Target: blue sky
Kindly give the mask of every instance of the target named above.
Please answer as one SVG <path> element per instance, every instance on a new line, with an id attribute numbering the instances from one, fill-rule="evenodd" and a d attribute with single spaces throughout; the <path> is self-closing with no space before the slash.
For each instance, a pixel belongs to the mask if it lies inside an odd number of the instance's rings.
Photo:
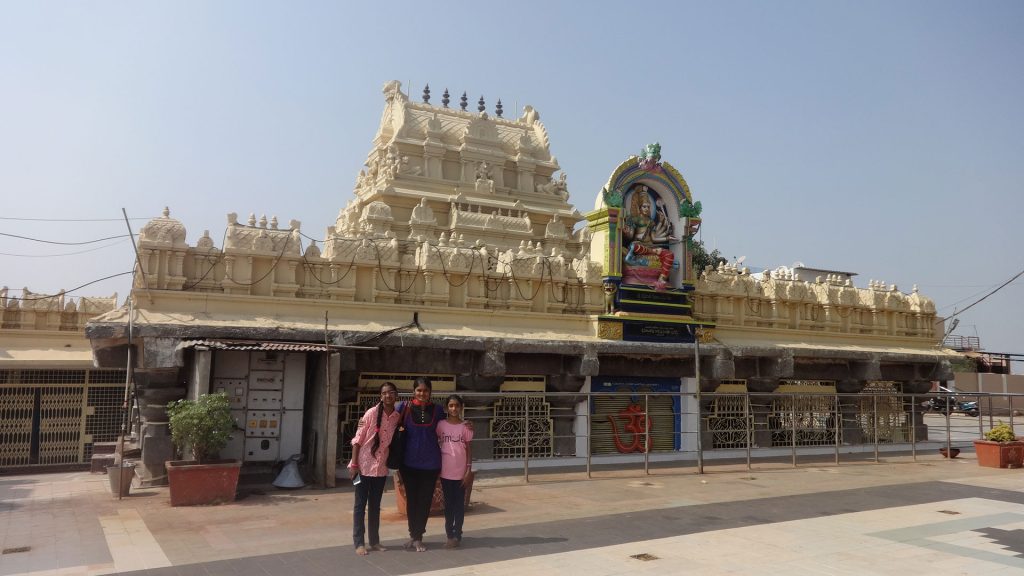
<path id="1" fill-rule="evenodd" d="M 664 158 L 680 170 L 704 208 L 703 240 L 754 268 L 802 263 L 858 273 L 857 286 L 879 278 L 908 292 L 916 282 L 947 316 L 1024 269 L 1021 217 L 1024 212 L 1024 2 L 647 2 L 633 6 L 620 2 L 186 2 L 0 2 L 0 217 L 67 219 L 157 215 L 165 205 L 188 227 L 190 245 L 208 228 L 218 244 L 228 212 L 301 220 L 304 233 L 320 238 L 349 198 L 383 110 L 382 84 L 396 78 L 415 99 L 428 82 L 436 104 L 443 90 L 504 103 L 507 117 L 528 102 L 539 110 L 568 181 L 572 202 L 585 213 L 615 166 L 649 142 L 661 141 Z M 40 257 L 102 246 L 59 247 L 0 237 L 0 284 L 52 292 L 131 269 L 133 255 L 127 242 L 75 256 Z M 1024 353 L 1023 278 L 962 315 L 958 334 L 978 336 L 989 350 Z M 33 222 L 3 219 L 0 231 L 60 241 L 80 241 L 123 233 L 123 222 Z M 83 295 L 126 294 L 128 282 L 123 277 L 87 287 Z"/>

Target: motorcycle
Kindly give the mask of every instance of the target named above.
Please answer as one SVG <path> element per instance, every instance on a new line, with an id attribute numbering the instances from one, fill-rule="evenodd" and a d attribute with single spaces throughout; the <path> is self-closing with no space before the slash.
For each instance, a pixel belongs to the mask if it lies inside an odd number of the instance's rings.
<path id="1" fill-rule="evenodd" d="M 940 396 L 926 401 L 922 404 L 927 410 L 945 414 L 962 413 L 968 416 L 975 417 L 979 416 L 980 412 L 979 406 L 977 401 L 963 400 L 955 396 Z"/>

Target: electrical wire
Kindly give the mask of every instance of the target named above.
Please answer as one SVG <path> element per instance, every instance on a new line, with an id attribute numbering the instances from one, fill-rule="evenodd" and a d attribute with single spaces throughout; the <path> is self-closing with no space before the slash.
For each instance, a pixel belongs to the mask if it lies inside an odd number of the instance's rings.
<path id="1" fill-rule="evenodd" d="M 121 222 L 122 218 L 94 219 L 63 219 L 41 218 L 6 217 L 0 217 L 0 220 L 15 221 L 49 222 L 105 222 L 114 221 Z M 138 217 L 136 218 L 130 218 L 130 220 L 151 220 L 157 217 L 145 218 Z"/>
<path id="2" fill-rule="evenodd" d="M 993 290 L 983 296 L 963 309 L 947 317 L 936 322 L 938 324 L 951 319 L 965 312 L 971 308 L 985 300 L 1023 275 L 1024 275 L 1024 271 L 1023 269 L 1011 278 Z"/>
<path id="3" fill-rule="evenodd" d="M 125 234 L 113 236 L 92 240 L 80 242 L 65 242 L 40 239 L 13 234 L 0 232 L 0 236 L 10 237 L 44 243 L 60 245 L 86 245 L 105 241 L 115 239 L 128 237 L 129 235 Z"/>
<path id="4" fill-rule="evenodd" d="M 79 251 L 54 254 L 36 255 L 38 254 L 13 254 L 0 252 L 0 256 L 31 258 L 46 258 L 66 256 L 82 254 L 101 250 L 121 244 L 126 240 L 123 238 L 119 240 L 106 245 Z"/>
<path id="5" fill-rule="evenodd" d="M 971 300 L 982 294 L 992 286 L 990 283 L 986 285 L 982 286 L 982 290 L 975 291 L 968 295 L 958 300 L 937 308 L 939 312 L 950 309 L 956 310 L 956 308 L 960 303 Z M 1016 286 L 1024 286 L 1020 284 Z M 954 288 L 958 286 L 950 286 Z M 968 286 L 970 287 L 976 287 L 978 286 Z M 967 286 L 961 286 L 964 287 L 969 287 Z"/>
<path id="6" fill-rule="evenodd" d="M 133 271 L 129 271 L 108 276 L 95 280 L 86 283 L 71 289 L 61 291 L 66 295 L 91 285 L 107 280 L 135 273 Z M 58 297 L 59 293 L 54 295 L 51 295 L 27 298 L 23 298 L 8 296 L 5 298 L 9 301 L 21 301 L 25 302 L 30 301 L 37 301 L 50 299 Z"/>

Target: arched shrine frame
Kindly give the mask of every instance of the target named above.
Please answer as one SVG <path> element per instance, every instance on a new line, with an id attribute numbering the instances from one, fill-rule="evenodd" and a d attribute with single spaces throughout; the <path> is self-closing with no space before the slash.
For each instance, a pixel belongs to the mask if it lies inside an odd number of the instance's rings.
<path id="1" fill-rule="evenodd" d="M 604 193 L 598 198 L 597 209 L 586 216 L 591 230 L 597 232 L 607 227 L 603 263 L 606 281 L 620 282 L 622 276 L 623 248 L 620 216 L 624 216 L 624 203 L 626 192 L 633 184 L 642 183 L 663 196 L 667 195 L 675 200 L 673 223 L 679 235 L 679 248 L 672 250 L 680 264 L 680 284 L 686 289 L 692 289 L 696 279 L 692 269 L 692 260 L 687 249 L 687 240 L 696 234 L 701 222 L 699 217 L 678 217 L 680 205 L 684 202 L 693 205 L 692 196 L 688 185 L 678 170 L 665 160 L 648 169 L 642 166 L 639 158 L 634 156 L 629 158 L 617 167 L 610 177 Z M 617 205 L 608 203 L 610 197 L 617 198 Z"/>

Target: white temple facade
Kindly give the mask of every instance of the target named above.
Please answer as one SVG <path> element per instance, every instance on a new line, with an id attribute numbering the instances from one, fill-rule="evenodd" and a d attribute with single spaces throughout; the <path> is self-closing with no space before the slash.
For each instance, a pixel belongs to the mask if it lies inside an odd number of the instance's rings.
<path id="1" fill-rule="evenodd" d="M 490 113 L 482 103 L 412 101 L 395 80 L 383 86 L 384 111 L 363 170 L 357 175 L 353 196 L 318 242 L 310 239 L 296 220 L 228 214 L 223 234 L 206 231 L 191 244 L 187 228 L 167 211 L 140 230 L 140 264 L 133 289 L 134 313 L 122 307 L 91 321 L 87 330 L 98 363 L 112 366 L 126 358 L 128 323 L 134 329 L 140 396 L 152 400 L 136 430 L 143 443 L 143 479 L 158 484 L 171 451 L 161 404 L 173 398 L 219 390 L 250 377 L 256 365 L 276 362 L 274 353 L 290 355 L 279 364 L 307 400 L 298 434 L 318 437 L 316 480 L 333 486 L 333 463 L 344 450 L 344 431 L 384 374 L 403 383 L 415 374 L 431 375 L 447 389 L 483 392 L 528 388 L 538 393 L 610 390 L 628 380 L 642 387 L 646 378 L 669 379 L 668 391 L 716 390 L 724 382 L 768 393 L 789 380 L 829 380 L 840 391 L 858 392 L 873 381 L 900 382 L 905 392 L 926 390 L 930 380 L 948 378 L 948 355 L 936 347 L 941 334 L 933 303 L 914 289 L 910 294 L 876 283 L 861 289 L 838 277 L 807 281 L 780 274 L 757 277 L 733 266 L 693 271 L 688 250 L 672 245 L 673 256 L 641 265 L 623 265 L 627 252 L 661 253 L 624 244 L 623 235 L 639 238 L 644 231 L 631 222 L 613 185 L 629 183 L 629 194 L 652 194 L 637 210 L 664 210 L 675 231 L 673 242 L 683 242 L 699 223 L 699 209 L 680 174 L 659 158 L 630 156 L 614 173 L 605 192 L 594 190 L 596 210 L 584 215 L 568 203 L 570 179 L 561 170 L 539 112 L 528 105 L 517 119 L 504 119 L 498 106 Z M 673 326 L 699 326 L 700 349 L 690 340 L 658 339 Z M 266 460 L 287 458 L 274 443 L 263 442 L 256 455 L 239 446 L 239 457 Z M 658 286 L 627 285 L 629 278 L 650 276 Z M 551 438 L 572 436 L 572 426 L 556 424 Z M 552 439 L 550 454 L 571 450 Z M 647 309 L 659 306 L 676 310 L 659 316 Z M 236 401 L 240 416 L 247 407 L 243 392 Z M 695 351 L 703 366 L 698 384 Z M 675 199 L 670 211 L 660 200 Z"/>

